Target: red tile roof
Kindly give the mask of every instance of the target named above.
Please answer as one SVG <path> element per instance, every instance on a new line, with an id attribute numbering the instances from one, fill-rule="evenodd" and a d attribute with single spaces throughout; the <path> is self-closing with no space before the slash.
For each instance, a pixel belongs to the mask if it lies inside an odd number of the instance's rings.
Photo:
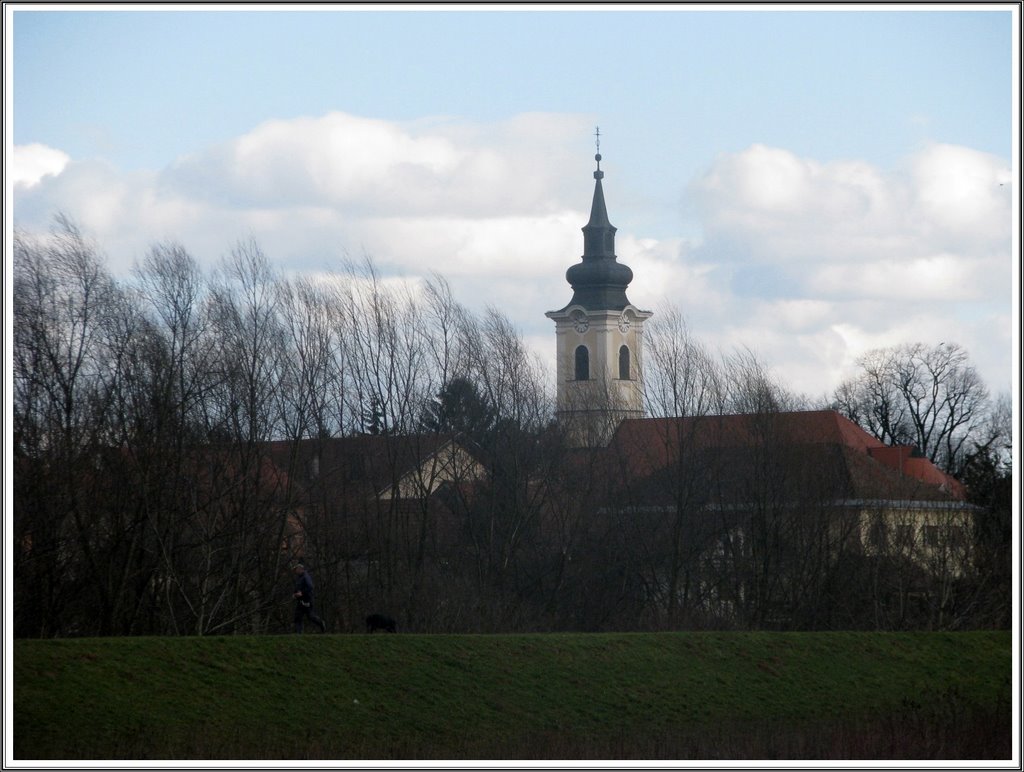
<path id="1" fill-rule="evenodd" d="M 889 447 L 834 410 L 765 414 L 717 415 L 685 418 L 629 419 L 622 422 L 606 450 L 606 462 L 616 465 L 625 480 L 653 479 L 679 465 L 708 464 L 713 457 L 717 474 L 732 479 L 734 487 L 741 485 L 739 477 L 752 472 L 758 456 L 774 456 L 776 464 L 784 454 L 791 468 L 788 474 L 794 477 L 796 468 L 801 466 L 813 476 L 825 475 L 844 498 L 873 499 L 964 500 L 964 486 L 908 447 Z"/>

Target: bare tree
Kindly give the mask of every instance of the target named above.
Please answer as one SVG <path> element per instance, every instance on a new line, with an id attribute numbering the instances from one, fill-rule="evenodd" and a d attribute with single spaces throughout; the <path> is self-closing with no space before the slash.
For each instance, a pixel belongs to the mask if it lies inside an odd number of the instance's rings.
<path id="1" fill-rule="evenodd" d="M 266 454 L 266 443 L 284 428 L 279 392 L 285 360 L 285 338 L 280 319 L 277 280 L 259 246 L 252 241 L 240 243 L 226 260 L 210 294 L 210 326 L 216 342 L 208 367 L 215 376 L 203 405 L 210 442 L 190 453 L 186 473 L 190 492 L 188 526 L 177 529 L 178 548 L 169 561 L 169 580 L 175 589 L 182 618 L 177 629 L 195 634 L 261 628 L 273 592 L 284 521 L 287 517 L 287 502 L 282 500 L 282 479 Z"/>
<path id="2" fill-rule="evenodd" d="M 541 546 L 537 542 L 544 502 L 550 491 L 549 479 L 538 472 L 552 461 L 540 432 L 550 423 L 551 408 L 540 367 L 509 320 L 496 309 L 487 309 L 480 318 L 451 303 L 442 286 L 431 293 L 431 347 L 441 372 L 450 376 L 436 398 L 425 405 L 426 427 L 454 432 L 455 438 L 471 447 L 485 468 L 485 478 L 475 483 L 472 501 L 456 495 L 451 499 L 452 512 L 462 523 L 460 530 L 466 541 L 464 550 L 445 557 L 448 572 L 466 587 L 466 595 L 459 598 L 461 618 L 471 618 L 466 608 L 479 606 L 481 596 L 490 598 L 485 615 L 475 610 L 476 624 L 488 629 L 500 629 L 522 615 L 535 565 L 526 553 Z M 449 595 L 449 607 L 456 600 Z"/>
<path id="3" fill-rule="evenodd" d="M 464 348 L 466 341 L 464 332 L 468 323 L 466 309 L 455 300 L 447 280 L 439 274 L 434 274 L 425 282 L 424 291 L 426 300 L 425 307 L 425 318 L 427 325 L 427 332 L 432 344 L 429 348 L 433 369 L 440 383 L 446 385 L 457 379 L 466 377 L 468 372 L 467 353 Z"/>
<path id="4" fill-rule="evenodd" d="M 139 322 L 132 306 L 107 273 L 100 255 L 69 218 L 60 215 L 48 239 L 38 243 L 18 234 L 15 240 L 14 404 L 16 445 L 20 461 L 16 482 L 19 579 L 32 584 L 31 623 L 22 615 L 19 627 L 43 634 L 59 634 L 80 629 L 87 623 L 106 633 L 114 631 L 122 614 L 125 573 L 126 528 L 121 509 L 108 507 L 106 478 L 110 444 L 116 438 L 117 388 L 131 357 L 130 339 Z M 62 613 L 73 596 L 78 604 L 74 616 Z"/>
<path id="5" fill-rule="evenodd" d="M 645 405 L 648 414 L 655 417 L 678 417 L 722 413 L 726 411 L 727 390 L 721 366 L 704 346 L 692 336 L 680 311 L 672 306 L 665 306 L 648 322 L 645 334 L 645 357 L 643 377 L 645 390 Z"/>
<path id="6" fill-rule="evenodd" d="M 281 403 L 279 410 L 283 423 L 283 436 L 296 440 L 306 437 L 320 437 L 337 436 L 344 431 L 346 423 L 344 400 L 344 354 L 337 327 L 337 312 L 333 304 L 333 293 L 326 287 L 305 278 L 292 281 L 279 280 L 280 313 L 285 335 L 286 358 L 277 395 Z"/>
<path id="7" fill-rule="evenodd" d="M 989 404 L 988 391 L 963 348 L 954 343 L 941 343 L 931 348 L 919 342 L 869 352 L 857 361 L 863 372 L 840 385 L 834 395 L 836 408 L 884 442 L 895 444 L 912 444 L 937 465 L 948 472 L 956 474 L 975 445 L 983 445 L 992 441 L 992 437 L 983 436 Z"/>
<path id="8" fill-rule="evenodd" d="M 414 430 L 423 401 L 439 387 L 429 366 L 422 311 L 412 290 L 406 283 L 385 283 L 372 261 L 367 259 L 361 264 L 348 264 L 335 301 L 344 314 L 345 346 L 348 382 L 345 390 L 351 416 L 363 416 L 373 404 L 379 409 L 382 433 L 405 433 Z"/>
<path id="9" fill-rule="evenodd" d="M 651 457 L 650 467 L 660 469 L 658 479 L 637 477 L 635 470 L 622 469 L 623 488 L 634 501 L 621 527 L 628 536 L 627 549 L 639 550 L 636 560 L 645 596 L 651 600 L 655 626 L 699 625 L 725 621 L 757 626 L 765 623 L 790 581 L 785 572 L 794 561 L 787 556 L 794 551 L 793 539 L 804 523 L 790 505 L 792 469 L 781 458 L 784 444 L 775 416 L 800 404 L 747 348 L 726 356 L 713 354 L 691 336 L 680 313 L 670 306 L 657 313 L 646 334 L 645 402 L 651 414 L 667 419 L 653 424 L 623 455 L 640 459 Z M 728 437 L 729 414 L 749 414 L 750 437 Z M 660 501 L 660 507 L 644 506 L 647 501 Z M 741 446 L 750 450 L 741 457 L 736 455 Z"/>

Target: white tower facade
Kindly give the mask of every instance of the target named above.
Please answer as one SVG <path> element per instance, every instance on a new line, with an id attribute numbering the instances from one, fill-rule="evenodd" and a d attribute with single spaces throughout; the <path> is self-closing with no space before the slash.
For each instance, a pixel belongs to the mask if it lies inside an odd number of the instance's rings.
<path id="1" fill-rule="evenodd" d="M 575 292 L 565 308 L 545 314 L 556 323 L 557 418 L 566 431 L 570 444 L 583 447 L 597 447 L 606 445 L 622 419 L 643 417 L 643 324 L 653 314 L 633 306 L 624 293 L 634 274 L 628 267 L 618 262 L 614 253 L 614 228 L 608 220 L 602 185 L 601 156 L 596 154 L 598 167 L 594 174 L 596 182 L 590 221 L 584 228 L 584 252 L 581 262 L 569 268 L 565 276 Z"/>

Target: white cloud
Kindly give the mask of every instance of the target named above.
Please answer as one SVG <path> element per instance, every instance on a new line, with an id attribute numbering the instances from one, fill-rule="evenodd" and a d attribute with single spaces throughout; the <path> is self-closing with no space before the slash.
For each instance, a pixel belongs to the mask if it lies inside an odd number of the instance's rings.
<path id="1" fill-rule="evenodd" d="M 1011 171 L 1008 166 L 998 158 L 967 148 L 943 144 L 933 144 L 912 160 L 913 186 L 916 198 L 916 210 L 933 238 L 952 239 L 966 249 L 985 244 L 999 245 L 1008 240 Z"/>
<path id="2" fill-rule="evenodd" d="M 12 181 L 15 186 L 31 187 L 39 183 L 44 177 L 57 175 L 61 173 L 70 161 L 70 156 L 60 150 L 37 143 L 12 147 L 11 167 L 12 173 Z"/>
<path id="3" fill-rule="evenodd" d="M 24 147 L 16 160 L 15 216 L 22 226 L 45 227 L 55 211 L 66 211 L 104 248 L 115 271 L 124 271 L 156 241 L 178 240 L 205 265 L 213 265 L 240 238 L 254 237 L 282 271 L 324 272 L 338 269 L 342 258 L 370 255 L 384 271 L 411 278 L 436 271 L 448 278 L 458 299 L 476 311 L 490 304 L 505 311 L 541 353 L 553 351 L 554 333 L 543 312 L 562 307 L 571 295 L 564 271 L 579 258 L 590 199 L 581 193 L 580 177 L 590 178 L 573 148 L 591 129 L 588 117 L 529 114 L 489 125 L 438 119 L 395 123 L 330 112 L 326 116 L 266 122 L 237 139 L 179 160 L 161 172 L 127 174 L 99 161 L 71 160 L 58 150 Z M 688 189 L 704 235 L 698 244 L 681 236 L 651 239 L 610 211 L 619 228 L 616 253 L 635 273 L 628 294 L 634 304 L 654 311 L 668 301 L 684 312 L 693 333 L 714 347 L 749 346 L 797 391 L 823 395 L 848 374 L 857 356 L 872 347 L 912 340 L 956 340 L 969 349 L 983 376 L 999 389 L 1009 378 L 1009 288 L 1011 281 L 1009 168 L 1003 160 L 947 144 L 927 146 L 896 169 L 880 169 L 859 160 L 826 163 L 756 144 L 742 152 L 720 156 Z M 676 222 L 677 233 L 693 232 L 693 223 Z"/>
<path id="4" fill-rule="evenodd" d="M 917 301 L 948 301 L 976 299 L 981 295 L 985 266 L 974 259 L 957 254 L 945 253 L 923 257 L 911 257 L 901 262 L 868 260 L 860 263 L 850 262 L 824 265 L 810 276 L 807 283 L 808 291 L 828 297 L 860 297 L 889 299 L 895 302 L 910 300 Z"/>
<path id="5" fill-rule="evenodd" d="M 401 124 L 333 112 L 321 117 L 268 121 L 235 140 L 180 160 L 165 173 L 164 183 L 197 197 L 227 200 L 252 206 L 281 206 L 315 202 L 351 212 L 393 216 L 477 216 L 516 215 L 548 211 L 554 193 L 564 182 L 568 156 L 550 153 L 581 132 L 581 118 L 544 115 L 521 116 L 485 132 L 482 127 L 438 121 Z"/>
<path id="6" fill-rule="evenodd" d="M 489 217 L 399 217 L 369 218 L 358 226 L 360 239 L 371 254 L 384 255 L 408 270 L 423 270 L 428 266 L 449 276 L 480 275 L 527 278 L 542 275 L 557 265 L 558 255 L 568 259 L 579 246 L 574 235 L 587 216 L 582 211 L 564 211 L 551 214 L 497 216 Z"/>
<path id="7" fill-rule="evenodd" d="M 915 259 L 955 247 L 966 260 L 1009 245 L 1010 204 L 1009 179 L 1009 166 L 999 158 L 965 148 L 934 144 L 912 157 L 906 170 L 882 171 L 858 160 L 823 163 L 798 157 L 786 150 L 755 145 L 742 152 L 719 157 L 708 171 L 691 185 L 690 192 L 702 217 L 708 250 L 718 250 L 717 258 L 771 263 L 855 259 L 894 260 Z"/>
<path id="8" fill-rule="evenodd" d="M 156 240 L 178 239 L 207 262 L 222 255 L 237 238 L 256 237 L 283 264 L 327 268 L 346 255 L 367 253 L 383 263 L 415 271 L 425 267 L 476 275 L 503 269 L 521 277 L 579 249 L 571 240 L 578 235 L 589 201 L 572 201 L 578 211 L 566 206 L 565 190 L 573 188 L 572 161 L 565 144 L 585 134 L 590 121 L 576 116 L 528 114 L 494 124 L 471 124 L 437 119 L 398 124 L 334 113 L 320 117 L 265 122 L 240 138 L 181 159 L 158 174 L 124 174 L 98 161 L 75 162 L 17 201 L 16 214 L 23 225 L 43 227 L 55 211 L 66 211 L 91 232 L 110 254 L 115 269 L 124 270 Z"/>
<path id="9" fill-rule="evenodd" d="M 705 326 L 714 342 L 727 347 L 744 341 L 774 365 L 795 388 L 813 394 L 851 374 L 855 358 L 869 349 L 909 341 L 955 340 L 965 346 L 992 388 L 1009 388 L 1010 348 L 1008 314 L 1012 278 L 1010 168 L 1004 160 L 963 147 L 932 143 L 910 157 L 899 169 L 883 170 L 861 161 L 823 162 L 801 158 L 787 150 L 756 145 L 736 154 L 721 155 L 688 191 L 700 216 L 705 238 L 687 258 L 716 269 L 708 276 L 716 292 L 712 300 L 685 308 L 697 333 Z"/>

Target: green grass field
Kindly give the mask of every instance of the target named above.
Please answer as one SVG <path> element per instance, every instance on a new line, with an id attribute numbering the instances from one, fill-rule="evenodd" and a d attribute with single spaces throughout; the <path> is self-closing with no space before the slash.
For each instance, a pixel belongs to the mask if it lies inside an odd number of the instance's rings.
<path id="1" fill-rule="evenodd" d="M 1011 758 L 1011 636 L 1008 631 L 953 633 L 707 633 L 479 635 L 331 635 L 183 638 L 130 638 L 14 641 L 14 759 L 361 759 L 714 758 L 964 758 Z"/>

